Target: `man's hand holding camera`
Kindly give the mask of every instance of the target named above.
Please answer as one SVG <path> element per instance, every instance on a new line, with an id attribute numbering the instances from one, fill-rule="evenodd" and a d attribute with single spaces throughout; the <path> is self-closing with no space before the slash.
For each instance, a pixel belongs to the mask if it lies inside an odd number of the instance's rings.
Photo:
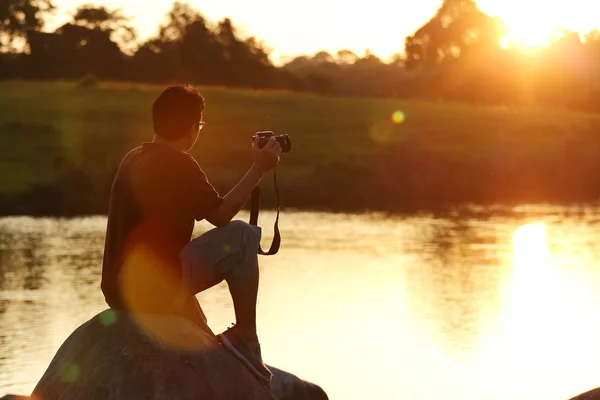
<path id="1" fill-rule="evenodd" d="M 270 137 L 267 143 L 263 145 L 261 143 L 261 138 L 257 136 L 254 140 L 252 149 L 254 164 L 260 172 L 264 173 L 274 168 L 279 163 L 281 155 L 283 151 L 281 146 L 274 136 Z"/>

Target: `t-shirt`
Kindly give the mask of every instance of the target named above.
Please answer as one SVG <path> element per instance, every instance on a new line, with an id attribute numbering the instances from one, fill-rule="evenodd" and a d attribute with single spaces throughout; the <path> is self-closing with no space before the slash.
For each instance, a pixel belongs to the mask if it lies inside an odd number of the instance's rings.
<path id="1" fill-rule="evenodd" d="M 222 204 L 222 199 L 192 156 L 162 144 L 145 143 L 128 153 L 120 165 L 111 189 L 103 265 L 101 287 L 108 305 L 112 308 L 136 312 L 161 311 L 168 309 L 179 290 L 181 281 L 181 266 L 178 253 L 190 242 L 195 222 L 203 219 Z"/>

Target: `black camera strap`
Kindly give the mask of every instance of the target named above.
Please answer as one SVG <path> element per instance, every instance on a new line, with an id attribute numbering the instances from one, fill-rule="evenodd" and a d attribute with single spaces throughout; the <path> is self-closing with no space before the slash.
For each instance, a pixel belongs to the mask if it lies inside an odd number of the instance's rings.
<path id="1" fill-rule="evenodd" d="M 276 218 L 274 226 L 274 237 L 270 248 L 268 252 L 265 252 L 259 244 L 259 254 L 269 256 L 277 254 L 280 248 L 281 238 L 278 224 L 280 211 L 280 198 L 279 189 L 277 183 L 276 169 L 274 169 L 274 180 L 276 204 Z M 260 205 L 260 187 L 257 185 L 252 193 L 251 199 L 251 203 L 250 224 L 254 226 L 258 226 L 258 220 Z"/>

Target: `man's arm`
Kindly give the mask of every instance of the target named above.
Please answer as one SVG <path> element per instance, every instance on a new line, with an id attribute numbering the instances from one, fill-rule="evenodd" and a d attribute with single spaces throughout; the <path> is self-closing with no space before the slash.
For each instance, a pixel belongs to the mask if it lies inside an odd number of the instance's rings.
<path id="1" fill-rule="evenodd" d="M 222 227 L 228 225 L 239 212 L 247 201 L 255 187 L 261 180 L 266 172 L 275 167 L 278 163 L 282 152 L 281 147 L 277 141 L 273 138 L 262 148 L 258 148 L 258 137 L 253 144 L 253 150 L 252 148 L 254 162 L 252 166 L 243 178 L 239 182 L 224 198 L 220 206 L 214 211 L 206 216 L 206 220 L 217 227 Z"/>

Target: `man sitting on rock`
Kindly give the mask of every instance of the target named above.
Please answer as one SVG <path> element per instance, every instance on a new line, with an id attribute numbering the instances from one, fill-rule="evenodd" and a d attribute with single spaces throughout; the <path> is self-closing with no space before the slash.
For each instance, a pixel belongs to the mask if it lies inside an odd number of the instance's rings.
<path id="1" fill-rule="evenodd" d="M 259 275 L 257 254 L 261 235 L 260 228 L 233 219 L 247 201 L 253 190 L 267 171 L 274 168 L 280 160 L 281 146 L 273 139 L 261 149 L 256 141 L 252 147 L 253 163 L 247 173 L 227 195 L 221 197 L 211 184 L 197 162 L 188 152 L 194 145 L 205 123 L 203 119 L 204 99 L 197 90 L 189 86 L 173 86 L 164 91 L 155 102 L 152 109 L 154 137 L 152 142 L 144 143 L 127 154 L 120 165 L 111 190 L 101 287 L 109 307 L 133 314 L 152 313 L 183 315 L 202 326 L 204 316 L 195 297 L 198 293 L 216 285 L 225 280 L 228 284 L 235 310 L 236 325 L 218 336 L 219 341 L 246 365 L 253 373 L 267 383 L 271 380 L 272 374 L 263 362 L 256 327 L 256 310 Z M 194 223 L 205 219 L 217 227 L 191 241 Z"/>

